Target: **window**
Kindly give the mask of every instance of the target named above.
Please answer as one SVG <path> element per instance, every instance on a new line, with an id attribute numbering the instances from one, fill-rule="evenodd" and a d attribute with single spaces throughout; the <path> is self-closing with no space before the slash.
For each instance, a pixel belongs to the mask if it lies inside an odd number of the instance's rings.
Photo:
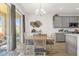
<path id="1" fill-rule="evenodd" d="M 20 28 L 21 30 L 20 26 L 21 28 L 20 23 L 20 19 L 16 19 L 16 37 L 19 38 L 20 38 Z"/>
<path id="2" fill-rule="evenodd" d="M 0 33 L 4 32 L 3 31 L 3 18 L 0 14 Z"/>

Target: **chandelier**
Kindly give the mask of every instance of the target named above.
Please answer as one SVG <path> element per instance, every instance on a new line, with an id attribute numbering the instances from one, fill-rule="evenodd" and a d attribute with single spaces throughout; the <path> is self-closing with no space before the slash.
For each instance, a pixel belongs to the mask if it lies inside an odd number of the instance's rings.
<path id="1" fill-rule="evenodd" d="M 39 8 L 35 10 L 35 14 L 38 15 L 42 16 L 42 15 L 46 14 L 46 12 L 44 8 L 43 10 L 41 3 Z"/>

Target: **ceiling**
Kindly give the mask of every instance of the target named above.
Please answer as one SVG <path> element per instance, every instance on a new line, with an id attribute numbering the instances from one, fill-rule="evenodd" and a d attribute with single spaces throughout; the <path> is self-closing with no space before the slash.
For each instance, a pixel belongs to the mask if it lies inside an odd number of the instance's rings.
<path id="1" fill-rule="evenodd" d="M 46 12 L 46 14 L 50 14 L 63 13 L 73 13 L 77 14 L 75 13 L 79 14 L 79 3 L 41 3 L 41 8 L 43 8 Z M 17 3 L 18 6 L 22 9 L 23 9 L 24 12 L 30 14 L 35 14 L 35 10 L 40 8 L 40 3 Z"/>

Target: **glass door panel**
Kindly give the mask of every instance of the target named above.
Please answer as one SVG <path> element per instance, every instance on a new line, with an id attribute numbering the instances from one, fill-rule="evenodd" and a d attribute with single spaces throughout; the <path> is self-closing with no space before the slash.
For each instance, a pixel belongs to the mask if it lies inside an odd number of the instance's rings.
<path id="1" fill-rule="evenodd" d="M 6 4 L 4 3 L 0 3 L 0 55 L 5 55 L 5 53 L 6 53 L 8 48 L 7 44 L 9 44 L 6 42 L 9 42 L 9 17 L 10 19 L 9 11 L 10 7 Z"/>
<path id="2" fill-rule="evenodd" d="M 3 18 L 0 14 L 0 35 L 3 31 L 2 28 L 3 22 Z"/>
<path id="3" fill-rule="evenodd" d="M 0 13 L 0 55 L 3 55 L 5 51 L 6 53 L 7 51 L 7 39 L 4 37 L 6 37 L 5 30 L 6 32 L 5 25 L 5 14 Z"/>
<path id="4" fill-rule="evenodd" d="M 17 44 L 21 42 L 21 16 L 17 10 L 16 12 L 16 42 Z"/>

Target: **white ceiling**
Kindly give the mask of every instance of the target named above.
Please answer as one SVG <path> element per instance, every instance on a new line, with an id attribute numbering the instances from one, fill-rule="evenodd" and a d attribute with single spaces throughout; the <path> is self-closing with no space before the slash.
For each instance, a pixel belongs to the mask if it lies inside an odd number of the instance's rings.
<path id="1" fill-rule="evenodd" d="M 45 8 L 46 14 L 50 14 L 63 13 L 75 13 L 79 14 L 79 7 L 79 3 L 42 3 L 41 6 L 44 10 Z M 20 8 L 24 10 L 25 13 L 31 14 L 35 14 L 35 10 L 39 8 L 40 8 L 40 3 L 17 3 L 17 4 Z M 78 9 L 78 10 L 76 9 L 77 7 Z M 61 9 L 63 10 L 60 10 Z"/>

